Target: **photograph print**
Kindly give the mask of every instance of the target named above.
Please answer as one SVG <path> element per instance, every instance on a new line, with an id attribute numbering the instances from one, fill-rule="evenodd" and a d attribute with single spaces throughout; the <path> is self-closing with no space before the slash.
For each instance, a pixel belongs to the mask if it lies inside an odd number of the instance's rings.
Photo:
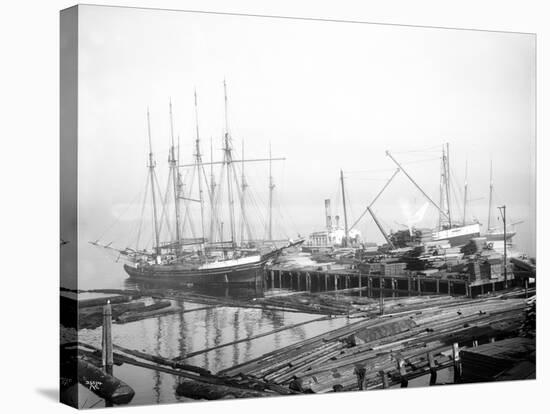
<path id="1" fill-rule="evenodd" d="M 105 6 L 79 5 L 60 11 L 61 94 L 60 401 L 78 409 L 242 398 L 256 398 L 533 379 L 536 371 L 536 38 L 535 34 L 324 20 Z"/>

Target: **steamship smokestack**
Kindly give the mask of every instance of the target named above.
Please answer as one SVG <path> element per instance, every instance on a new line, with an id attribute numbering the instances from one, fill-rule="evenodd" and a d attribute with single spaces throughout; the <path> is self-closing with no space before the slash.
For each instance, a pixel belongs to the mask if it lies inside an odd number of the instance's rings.
<path id="1" fill-rule="evenodd" d="M 326 223 L 326 227 L 328 231 L 331 231 L 332 227 L 331 208 L 331 206 L 330 199 L 325 199 L 325 209 Z"/>

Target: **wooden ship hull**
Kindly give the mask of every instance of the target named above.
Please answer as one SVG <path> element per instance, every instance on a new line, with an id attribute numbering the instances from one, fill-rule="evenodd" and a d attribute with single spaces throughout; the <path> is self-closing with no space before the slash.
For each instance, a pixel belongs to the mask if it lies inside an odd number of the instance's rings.
<path id="1" fill-rule="evenodd" d="M 175 282 L 181 284 L 204 285 L 251 284 L 257 283 L 262 280 L 263 268 L 267 260 L 257 262 L 234 266 L 228 266 L 212 269 L 187 269 L 180 265 L 151 265 L 139 267 L 134 267 L 125 263 L 124 269 L 132 279 L 140 281 L 155 282 Z"/>
<path id="2" fill-rule="evenodd" d="M 258 259 L 226 266 L 219 266 L 207 268 L 202 268 L 198 266 L 194 268 L 186 264 L 158 264 L 139 266 L 133 266 L 128 264 L 124 264 L 124 269 L 131 279 L 149 282 L 169 282 L 181 284 L 204 285 L 230 285 L 256 284 L 261 282 L 263 277 L 264 267 L 267 262 L 273 260 L 277 257 L 285 250 L 303 244 L 303 239 L 290 243 L 286 246 L 274 250 L 258 257 Z"/>

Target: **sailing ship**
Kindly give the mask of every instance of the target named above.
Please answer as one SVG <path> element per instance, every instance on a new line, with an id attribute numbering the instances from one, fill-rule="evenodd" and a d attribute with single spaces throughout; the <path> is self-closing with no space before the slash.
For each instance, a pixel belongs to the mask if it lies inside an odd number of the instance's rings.
<path id="1" fill-rule="evenodd" d="M 487 223 L 487 229 L 483 236 L 489 241 L 502 241 L 505 237 L 508 243 L 516 235 L 516 231 L 508 229 L 505 233 L 503 228 L 492 227 L 493 205 L 493 195 L 494 191 L 493 178 L 493 172 L 492 163 L 491 161 L 490 172 L 490 177 L 489 200 L 489 207 Z M 521 223 L 521 221 L 518 221 L 511 224 L 513 225 Z"/>
<path id="2" fill-rule="evenodd" d="M 481 226 L 478 222 L 466 223 L 466 210 L 464 209 L 463 221 L 458 223 L 452 220 L 451 212 L 450 189 L 450 174 L 449 151 L 449 144 L 445 144 L 442 149 L 440 183 L 440 200 L 438 204 L 431 198 L 427 194 L 407 172 L 403 167 L 392 155 L 388 150 L 385 154 L 395 163 L 398 168 L 422 194 L 427 201 L 436 208 L 439 213 L 439 222 L 437 227 L 432 231 L 428 241 L 439 242 L 448 242 L 452 247 L 463 245 L 473 238 L 480 236 Z M 467 189 L 465 189 L 465 204 L 466 198 Z"/>
<path id="3" fill-rule="evenodd" d="M 165 281 L 196 285 L 213 284 L 249 284 L 261 281 L 264 266 L 275 259 L 287 249 L 301 244 L 303 240 L 274 240 L 272 212 L 274 187 L 271 162 L 286 159 L 271 157 L 271 146 L 268 158 L 244 159 L 244 143 L 241 160 L 235 158 L 232 137 L 229 130 L 227 88 L 224 80 L 225 130 L 223 136 L 223 160 L 214 162 L 212 145 L 210 162 L 203 161 L 200 143 L 197 96 L 196 91 L 194 96 L 196 129 L 193 164 L 180 164 L 179 140 L 176 148 L 171 101 L 170 106 L 170 146 L 168 160 L 169 170 L 167 188 L 164 196 L 159 190 L 155 161 L 152 144 L 150 115 L 147 110 L 147 129 L 149 149 L 148 160 L 148 175 L 143 205 L 150 199 L 152 210 L 152 245 L 150 249 L 138 249 L 141 223 L 135 248 L 117 249 L 108 244 L 102 244 L 98 241 L 90 242 L 95 245 L 117 251 L 125 261 L 124 269 L 131 279 L 142 281 Z M 267 237 L 263 239 L 253 239 L 250 223 L 247 218 L 248 185 L 244 170 L 245 162 L 269 162 L 269 205 L 267 226 Z M 200 212 L 198 236 L 195 227 L 196 221 L 191 218 L 194 204 Z M 229 236 L 224 235 L 223 211 L 227 213 L 229 221 Z M 170 241 L 162 242 L 163 224 L 167 229 L 170 225 Z M 214 166 L 220 167 L 220 175 L 217 183 L 214 174 Z M 193 188 L 195 181 L 198 185 L 198 196 L 193 197 Z M 192 237 L 184 237 L 185 230 L 190 230 Z M 240 208 L 240 222 L 236 218 L 237 208 Z M 226 198 L 226 209 L 222 205 L 222 198 Z M 206 172 L 206 167 L 210 167 L 210 178 Z"/>

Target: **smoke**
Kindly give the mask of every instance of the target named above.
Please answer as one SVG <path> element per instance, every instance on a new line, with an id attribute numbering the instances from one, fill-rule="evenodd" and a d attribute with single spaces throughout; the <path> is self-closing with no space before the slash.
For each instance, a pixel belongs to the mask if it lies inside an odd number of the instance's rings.
<path id="1" fill-rule="evenodd" d="M 429 205 L 429 203 L 427 202 L 421 205 L 419 209 L 417 209 L 413 214 L 413 208 L 407 200 L 400 200 L 400 204 L 401 210 L 405 218 L 407 227 L 412 235 L 412 229 L 414 225 L 422 221 Z"/>

